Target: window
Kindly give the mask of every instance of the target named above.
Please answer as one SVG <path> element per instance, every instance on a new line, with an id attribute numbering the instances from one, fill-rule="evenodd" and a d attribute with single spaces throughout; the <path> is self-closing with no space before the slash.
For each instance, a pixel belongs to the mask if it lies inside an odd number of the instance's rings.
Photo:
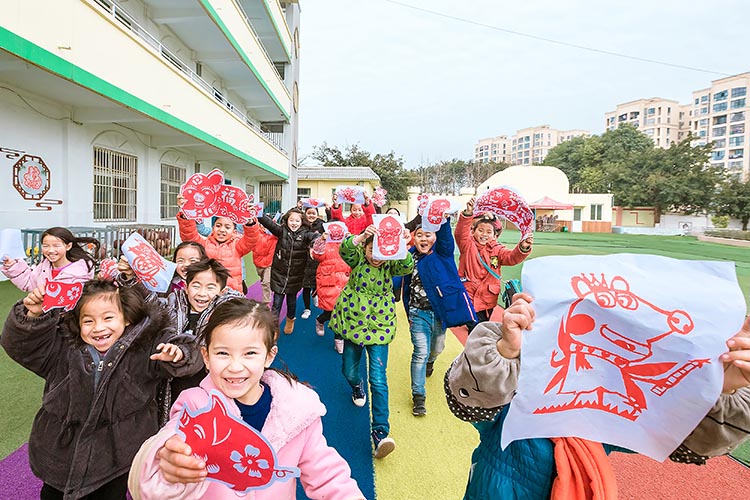
<path id="1" fill-rule="evenodd" d="M 618 116 L 618 121 L 625 121 L 627 118 L 627 114 L 622 114 Z"/>
<path id="2" fill-rule="evenodd" d="M 648 129 L 644 131 L 645 134 L 649 136 L 653 136 L 654 134 L 654 130 L 652 129 Z"/>
<path id="3" fill-rule="evenodd" d="M 284 184 L 277 182 L 261 182 L 259 188 L 259 198 L 257 201 L 264 203 L 264 213 L 272 214 L 281 211 L 282 193 Z"/>
<path id="4" fill-rule="evenodd" d="M 93 205 L 93 217 L 95 221 L 136 221 L 137 179 L 137 157 L 95 146 L 93 171 L 94 175 L 93 188 L 94 192 Z"/>
<path id="5" fill-rule="evenodd" d="M 638 118 L 639 114 L 638 110 L 633 112 L 630 112 L 629 117 L 629 119 L 634 119 Z"/>
<path id="6" fill-rule="evenodd" d="M 712 152 L 711 161 L 716 161 L 723 160 L 725 156 L 725 151 L 723 150 L 716 150 Z"/>
<path id="7" fill-rule="evenodd" d="M 745 87 L 740 87 L 736 88 L 731 89 L 731 96 L 732 98 L 741 97 L 745 96 L 747 92 L 747 88 Z"/>
<path id="8" fill-rule="evenodd" d="M 745 130 L 745 124 L 744 123 L 740 124 L 730 125 L 730 135 L 740 134 L 744 134 Z"/>
<path id="9" fill-rule="evenodd" d="M 743 168 L 743 162 L 741 161 L 730 161 L 728 164 L 728 168 L 731 169 L 738 169 L 742 170 Z"/>
<path id="10" fill-rule="evenodd" d="M 700 101 L 702 103 L 707 103 L 708 101 L 708 94 L 701 96 Z"/>
<path id="11" fill-rule="evenodd" d="M 699 126 L 704 127 L 708 125 L 708 119 L 706 118 L 704 119 L 702 119 L 698 121 Z"/>
<path id="12" fill-rule="evenodd" d="M 311 188 L 304 188 L 298 187 L 297 190 L 297 198 L 298 200 L 304 198 L 310 198 L 311 196 Z"/>
<path id="13" fill-rule="evenodd" d="M 722 149 L 726 147 L 726 139 L 716 139 L 718 140 L 713 141 L 713 147 L 716 149 Z"/>
<path id="14" fill-rule="evenodd" d="M 655 119 L 653 118 L 649 118 L 645 120 L 645 125 L 651 125 L 655 124 Z"/>
<path id="15" fill-rule="evenodd" d="M 730 137 L 729 140 L 729 145 L 730 147 L 734 147 L 743 146 L 744 144 L 744 136 L 740 135 L 741 136 Z"/>
<path id="16" fill-rule="evenodd" d="M 744 150 L 742 149 L 732 149 L 734 150 L 729 150 L 729 159 L 736 159 L 743 158 L 744 156 Z"/>
<path id="17" fill-rule="evenodd" d="M 713 112 L 722 112 L 727 110 L 727 103 L 725 102 L 721 102 L 723 103 L 718 103 L 713 105 Z"/>
<path id="18" fill-rule="evenodd" d="M 181 187 L 185 183 L 186 177 L 186 168 L 167 164 L 161 164 L 161 184 L 160 207 L 161 219 L 169 219 L 174 218 L 179 210 L 176 199 Z"/>
<path id="19" fill-rule="evenodd" d="M 709 113 L 708 112 L 708 107 L 701 107 L 700 109 L 700 113 L 701 115 Z"/>
<path id="20" fill-rule="evenodd" d="M 745 107 L 745 102 L 746 102 L 745 98 L 741 98 L 741 99 L 732 100 L 731 103 L 731 107 L 732 109 L 736 109 Z"/>
<path id="21" fill-rule="evenodd" d="M 714 92 L 713 99 L 715 102 L 722 101 L 726 100 L 728 96 L 728 92 L 727 90 L 723 90 L 715 93 Z"/>
<path id="22" fill-rule="evenodd" d="M 743 111 L 741 112 L 736 112 L 732 113 L 730 118 L 730 122 L 744 121 L 745 117 L 745 112 Z"/>
<path id="23" fill-rule="evenodd" d="M 700 130 L 698 134 L 698 136 L 702 138 L 707 136 L 706 131 L 707 130 Z M 705 142 L 704 143 L 705 145 Z"/>
<path id="24" fill-rule="evenodd" d="M 726 129 L 725 125 L 720 127 L 715 127 L 712 131 L 712 137 L 723 136 L 726 134 Z"/>
<path id="25" fill-rule="evenodd" d="M 727 122 L 727 115 L 720 115 L 722 116 L 717 116 L 713 118 L 713 125 L 717 125 L 724 124 Z"/>
<path id="26" fill-rule="evenodd" d="M 602 220 L 602 209 L 603 205 L 601 204 L 592 204 L 590 207 L 591 211 L 590 212 L 590 220 L 594 221 L 598 221 Z"/>

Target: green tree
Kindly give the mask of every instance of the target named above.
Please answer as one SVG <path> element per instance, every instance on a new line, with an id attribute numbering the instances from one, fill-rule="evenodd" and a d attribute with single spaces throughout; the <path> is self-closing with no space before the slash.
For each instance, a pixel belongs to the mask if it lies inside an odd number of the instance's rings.
<path id="1" fill-rule="evenodd" d="M 407 200 L 407 188 L 416 183 L 416 174 L 404 168 L 403 157 L 397 157 L 393 151 L 386 154 L 377 154 L 373 155 L 356 144 L 346 147 L 344 151 L 335 146 L 330 146 L 325 142 L 320 146 L 314 147 L 311 157 L 324 166 L 336 166 L 369 167 L 380 177 L 382 187 L 387 190 L 389 199 L 394 200 Z"/>
<path id="2" fill-rule="evenodd" d="M 467 161 L 454 158 L 454 159 L 418 167 L 415 171 L 417 178 L 417 184 L 423 192 L 459 195 L 461 189 L 468 187 L 475 188 L 495 173 L 508 167 L 503 163 Z"/>
<path id="3" fill-rule="evenodd" d="M 722 181 L 715 198 L 713 207 L 717 214 L 724 215 L 739 219 L 742 224 L 742 230 L 746 232 L 750 218 L 750 182 L 743 182 L 740 178 L 732 177 Z"/>

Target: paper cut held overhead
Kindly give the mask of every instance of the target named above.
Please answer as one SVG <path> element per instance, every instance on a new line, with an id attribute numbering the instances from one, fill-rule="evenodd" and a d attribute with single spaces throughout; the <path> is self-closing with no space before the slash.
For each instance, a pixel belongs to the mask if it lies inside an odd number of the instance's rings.
<path id="1" fill-rule="evenodd" d="M 76 305 L 82 293 L 83 283 L 63 283 L 52 281 L 48 281 L 45 285 L 45 293 L 42 306 L 42 310 L 45 312 L 55 308 L 61 308 L 67 311 L 72 310 Z"/>
<path id="2" fill-rule="evenodd" d="M 244 224 L 253 216 L 252 205 L 254 197 L 238 187 L 226 184 L 222 170 L 215 169 L 207 174 L 197 173 L 190 176 L 181 188 L 180 195 L 187 200 L 181 209 L 186 218 L 193 220 L 202 220 L 213 216 L 226 217 L 238 224 Z"/>
<path id="3" fill-rule="evenodd" d="M 479 215 L 486 212 L 490 212 L 509 221 L 515 225 L 521 233 L 521 240 L 525 239 L 533 233 L 534 225 L 534 216 L 525 199 L 512 189 L 505 186 L 490 189 L 477 198 L 474 207 L 474 214 Z"/>
<path id="4" fill-rule="evenodd" d="M 166 260 L 138 233 L 134 231 L 122 245 L 122 251 L 134 273 L 138 277 L 145 287 L 152 291 L 159 292 L 165 292 L 169 290 L 172 278 L 176 269 L 176 264 Z"/>

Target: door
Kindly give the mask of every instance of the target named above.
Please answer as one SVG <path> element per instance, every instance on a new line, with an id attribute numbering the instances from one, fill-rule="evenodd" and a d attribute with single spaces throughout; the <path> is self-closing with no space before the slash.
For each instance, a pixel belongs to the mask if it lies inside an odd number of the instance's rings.
<path id="1" fill-rule="evenodd" d="M 571 232 L 582 232 L 582 207 L 576 207 L 573 211 L 573 218 Z"/>

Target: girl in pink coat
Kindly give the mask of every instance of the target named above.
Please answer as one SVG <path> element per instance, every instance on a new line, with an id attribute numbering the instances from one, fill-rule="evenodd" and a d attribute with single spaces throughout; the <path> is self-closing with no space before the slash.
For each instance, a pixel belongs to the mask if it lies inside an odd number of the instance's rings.
<path id="1" fill-rule="evenodd" d="M 324 311 L 316 319 L 316 333 L 320 336 L 325 336 L 325 322 L 329 320 L 334 307 L 341 292 L 348 282 L 351 269 L 344 261 L 339 254 L 340 243 L 332 243 L 326 242 L 329 236 L 326 231 L 314 243 L 311 252 L 314 259 L 320 262 L 316 275 L 316 282 L 318 301 L 318 307 Z M 335 333 L 334 347 L 339 354 L 343 353 L 344 338 Z"/>
<path id="2" fill-rule="evenodd" d="M 261 432 L 276 454 L 275 465 L 286 468 L 297 467 L 306 495 L 311 499 L 343 500 L 365 498 L 351 476 L 350 467 L 335 450 L 328 446 L 323 435 L 321 417 L 326 411 L 317 394 L 290 374 L 269 368 L 277 353 L 278 320 L 275 314 L 258 302 L 242 298 L 233 298 L 217 306 L 209 318 L 204 331 L 202 355 L 209 373 L 199 387 L 183 391 L 172 408 L 170 422 L 157 434 L 145 442 L 136 456 L 130 472 L 129 485 L 134 499 L 189 499 L 233 500 L 250 497 L 255 500 L 294 500 L 296 496 L 296 479 L 271 481 L 265 488 L 252 490 L 245 495 L 239 494 L 222 483 L 206 480 L 209 464 L 193 455 L 191 449 L 176 432 L 180 413 L 184 407 L 194 410 L 208 406 L 211 391 L 219 391 L 226 399 L 229 412 Z M 238 449 L 246 449 L 245 443 L 237 443 Z"/>
<path id="3" fill-rule="evenodd" d="M 93 255 L 98 254 L 100 244 L 97 239 L 85 237 L 76 237 L 68 229 L 60 227 L 52 227 L 43 232 L 41 240 L 43 259 L 36 266 L 30 267 L 23 259 L 15 260 L 7 257 L 3 258 L 2 272 L 7 277 L 20 289 L 26 292 L 30 292 L 46 281 L 54 281 L 64 283 L 71 283 L 84 282 L 93 278 L 96 264 L 94 258 L 80 245 L 88 244 L 93 246 Z"/>

